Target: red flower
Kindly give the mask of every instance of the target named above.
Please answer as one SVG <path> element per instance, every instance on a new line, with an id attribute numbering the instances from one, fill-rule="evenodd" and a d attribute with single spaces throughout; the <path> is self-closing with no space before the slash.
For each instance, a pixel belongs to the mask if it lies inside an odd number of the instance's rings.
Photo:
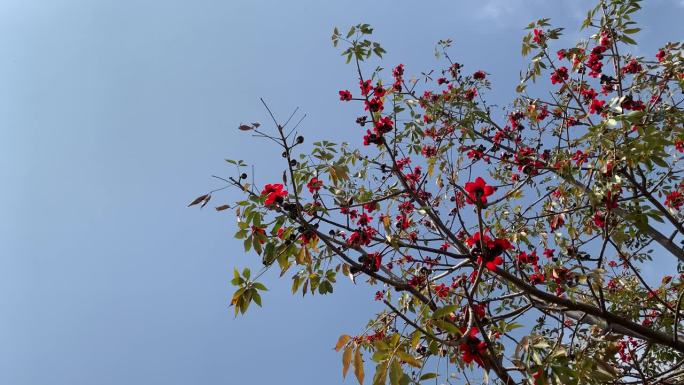
<path id="1" fill-rule="evenodd" d="M 458 346 L 461 351 L 461 357 L 463 362 L 467 364 L 474 362 L 476 362 L 479 366 L 483 366 L 483 362 L 482 357 L 486 354 L 487 346 L 485 342 L 480 340 L 477 336 L 478 332 L 477 328 L 472 328 L 470 332 L 465 336 L 465 340 Z"/>
<path id="2" fill-rule="evenodd" d="M 474 182 L 467 182 L 465 185 L 465 189 L 468 193 L 467 199 L 468 203 L 473 204 L 478 204 L 487 205 L 487 197 L 493 194 L 496 189 L 494 187 L 487 185 L 483 178 L 477 177 Z"/>
<path id="3" fill-rule="evenodd" d="M 670 193 L 666 196 L 666 197 L 665 205 L 667 206 L 678 210 L 684 203 L 684 195 L 678 191 L 674 191 Z"/>
<path id="4" fill-rule="evenodd" d="M 439 284 L 434 287 L 435 293 L 439 298 L 446 298 L 444 297 L 448 296 L 449 288 L 443 283 Z"/>
<path id="5" fill-rule="evenodd" d="M 622 102 L 621 101 L 620 107 L 626 110 L 631 110 L 640 111 L 645 110 L 646 107 L 643 102 L 638 100 L 636 102 L 631 95 L 627 95 Z"/>
<path id="6" fill-rule="evenodd" d="M 315 177 L 313 177 L 307 184 L 308 190 L 312 193 L 314 193 L 314 191 L 318 191 L 323 185 L 323 181 L 322 181 Z"/>
<path id="7" fill-rule="evenodd" d="M 349 101 L 352 99 L 352 95 L 350 91 L 346 90 L 340 90 L 339 92 L 340 100 L 343 101 Z"/>
<path id="8" fill-rule="evenodd" d="M 404 65 L 402 64 L 398 64 L 393 70 L 393 77 L 397 78 L 401 78 L 403 76 L 404 72 Z"/>
<path id="9" fill-rule="evenodd" d="M 380 111 L 384 109 L 383 101 L 378 97 L 376 97 L 369 100 L 370 101 L 365 101 L 365 110 L 368 110 L 372 112 L 376 112 Z"/>
<path id="10" fill-rule="evenodd" d="M 563 66 L 559 68 L 552 74 L 550 79 L 551 79 L 552 84 L 554 84 L 561 83 L 569 78 L 568 72 L 567 68 Z"/>
<path id="11" fill-rule="evenodd" d="M 354 231 L 350 236 L 347 241 L 347 243 L 351 246 L 358 246 L 363 245 L 367 246 L 370 243 L 371 239 L 367 237 L 366 236 L 364 232 L 358 231 Z"/>
<path id="12" fill-rule="evenodd" d="M 684 140 L 676 140 L 674 143 L 675 147 L 680 153 L 684 153 Z"/>
<path id="13" fill-rule="evenodd" d="M 591 102 L 589 109 L 589 113 L 593 114 L 602 112 L 605 102 L 598 99 L 593 99 Z"/>
<path id="14" fill-rule="evenodd" d="M 544 282 L 545 280 L 545 275 L 542 273 L 541 273 L 538 272 L 531 275 L 530 276 L 530 283 L 534 285 L 540 284 Z"/>
<path id="15" fill-rule="evenodd" d="M 283 190 L 283 184 L 266 184 L 260 195 L 266 195 L 266 199 L 264 204 L 268 206 L 277 203 L 282 203 L 284 198 L 289 194 L 286 190 Z"/>
<path id="16" fill-rule="evenodd" d="M 534 265 L 537 265 L 538 261 L 538 257 L 535 251 L 529 254 L 524 251 L 517 255 L 517 257 L 518 261 L 522 264 L 526 264 L 530 263 Z"/>
<path id="17" fill-rule="evenodd" d="M 371 213 L 376 210 L 379 209 L 379 205 L 377 202 L 373 201 L 362 204 L 364 205 L 363 206 L 363 209 Z"/>
<path id="18" fill-rule="evenodd" d="M 662 62 L 664 59 L 666 55 L 666 53 L 665 51 L 661 49 L 661 51 L 660 49 L 656 55 L 656 57 L 659 62 Z"/>
<path id="19" fill-rule="evenodd" d="M 476 71 L 473 75 L 473 78 L 477 80 L 482 80 L 486 78 L 486 74 L 484 71 L 478 70 L 480 71 Z"/>
<path id="20" fill-rule="evenodd" d="M 424 145 L 421 151 L 422 155 L 428 158 L 434 157 L 437 156 L 437 149 L 435 146 L 429 145 Z"/>
<path id="21" fill-rule="evenodd" d="M 638 63 L 636 59 L 632 59 L 629 63 L 622 68 L 622 73 L 625 74 L 635 74 L 641 71 L 642 69 L 641 65 Z"/>
<path id="22" fill-rule="evenodd" d="M 479 264 L 484 263 L 487 269 L 491 271 L 495 270 L 497 266 L 501 265 L 503 261 L 501 254 L 506 250 L 512 249 L 513 247 L 507 239 L 502 238 L 492 239 L 485 234 L 480 241 L 481 236 L 479 232 L 466 239 L 466 244 L 471 247 L 472 253 L 478 257 L 477 260 Z M 480 247 L 484 244 L 484 253 Z"/>
<path id="23" fill-rule="evenodd" d="M 365 81 L 361 81 L 359 82 L 361 91 L 362 96 L 366 96 L 373 88 L 371 84 L 371 80 L 367 80 Z"/>
<path id="24" fill-rule="evenodd" d="M 366 130 L 367 134 L 363 137 L 364 141 L 364 145 L 369 146 L 367 145 L 374 144 L 379 146 L 383 144 L 383 139 L 382 135 L 378 135 L 374 133 L 373 132 L 372 134 L 370 130 Z"/>
<path id="25" fill-rule="evenodd" d="M 379 119 L 375 124 L 375 131 L 380 135 L 390 132 L 393 128 L 393 123 L 392 119 L 388 116 Z"/>
<path id="26" fill-rule="evenodd" d="M 476 88 L 472 88 L 468 90 L 467 89 L 464 96 L 466 100 L 473 100 L 476 95 L 477 97 L 477 90 Z"/>
<path id="27" fill-rule="evenodd" d="M 534 32 L 533 42 L 540 44 L 544 36 L 543 33 L 543 31 L 539 29 L 534 29 L 533 34 Z"/>
<path id="28" fill-rule="evenodd" d="M 407 215 L 403 214 L 396 216 L 397 221 L 396 226 L 398 228 L 402 230 L 404 230 L 408 229 L 411 225 L 411 220 Z"/>
<path id="29" fill-rule="evenodd" d="M 587 88 L 583 88 L 580 92 L 581 94 L 585 99 L 585 101 L 589 101 L 595 99 L 598 95 L 598 94 L 594 89 L 590 87 L 585 87 Z"/>
<path id="30" fill-rule="evenodd" d="M 371 222 L 373 218 L 369 216 L 365 213 L 362 213 L 359 218 L 357 222 L 358 225 L 361 226 L 366 226 Z"/>
<path id="31" fill-rule="evenodd" d="M 606 225 L 605 224 L 606 217 L 605 213 L 601 211 L 597 211 L 593 216 L 593 222 L 597 227 L 602 228 Z"/>
<path id="32" fill-rule="evenodd" d="M 557 54 L 558 60 L 562 60 L 566 58 L 567 56 L 567 51 L 563 49 L 559 50 L 558 50 L 556 54 Z"/>

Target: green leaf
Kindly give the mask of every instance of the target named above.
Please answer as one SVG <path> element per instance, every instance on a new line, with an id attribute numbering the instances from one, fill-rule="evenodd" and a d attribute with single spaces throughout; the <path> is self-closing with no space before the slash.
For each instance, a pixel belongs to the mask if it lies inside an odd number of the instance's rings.
<path id="1" fill-rule="evenodd" d="M 447 305 L 447 306 L 440 308 L 433 312 L 432 318 L 436 318 L 435 319 L 444 317 L 451 313 L 452 313 L 459 309 L 459 305 Z"/>
<path id="2" fill-rule="evenodd" d="M 355 27 L 352 26 L 348 32 L 346 36 L 347 40 L 348 39 L 354 34 L 356 30 Z"/>
<path id="3" fill-rule="evenodd" d="M 436 378 L 437 378 L 437 374 L 435 373 L 429 372 L 431 373 L 426 373 L 422 375 L 421 374 L 420 381 Z"/>
<path id="4" fill-rule="evenodd" d="M 629 37 L 625 35 L 623 35 L 618 39 L 627 44 L 633 45 L 637 45 L 636 41 Z"/>
<path id="5" fill-rule="evenodd" d="M 262 306 L 261 301 L 261 297 L 259 293 L 255 290 L 253 290 L 252 294 L 252 298 L 253 300 L 257 305 L 261 307 Z"/>
<path id="6" fill-rule="evenodd" d="M 396 354 L 401 360 L 412 366 L 417 368 L 421 368 L 423 363 L 411 355 L 407 353 L 402 350 L 397 350 Z"/>
<path id="7" fill-rule="evenodd" d="M 397 360 L 392 360 L 390 367 L 389 377 L 390 379 L 390 384 L 393 385 L 399 385 L 400 381 L 404 374 L 402 368 L 401 363 Z"/>
<path id="8" fill-rule="evenodd" d="M 449 322 L 448 322 L 441 320 L 434 320 L 433 323 L 438 327 L 443 330 L 445 330 L 450 333 L 456 335 L 460 336 L 462 334 L 459 328 L 455 325 Z"/>
<path id="9" fill-rule="evenodd" d="M 268 289 L 262 283 L 256 282 L 252 284 L 256 289 L 264 291 L 267 291 Z"/>
<path id="10" fill-rule="evenodd" d="M 382 362 L 376 366 L 376 369 L 375 374 L 373 380 L 373 385 L 385 385 L 385 383 L 387 375 L 388 363 L 386 362 Z"/>

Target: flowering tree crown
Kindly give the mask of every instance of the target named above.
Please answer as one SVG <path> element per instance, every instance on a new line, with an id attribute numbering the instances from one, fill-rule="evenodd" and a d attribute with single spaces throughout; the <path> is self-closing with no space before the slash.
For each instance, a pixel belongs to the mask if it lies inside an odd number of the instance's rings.
<path id="1" fill-rule="evenodd" d="M 408 78 L 403 64 L 364 73 L 365 63 L 386 53 L 379 43 L 370 40 L 373 30 L 367 23 L 353 26 L 345 35 L 335 28 L 331 41 L 354 66 L 359 82 L 336 93 L 342 103 L 359 103 L 358 141 L 347 145 L 321 140 L 302 152 L 304 138 L 296 133 L 297 125 L 275 120 L 272 132 L 256 123 L 239 127 L 275 142 L 285 161 L 282 180 L 263 185 L 248 181 L 244 161 L 228 161 L 236 168 L 235 176 L 220 179 L 244 192 L 244 199 L 216 210 L 234 208 L 238 221 L 237 239 L 260 256 L 264 268 L 253 278 L 249 269 L 235 270 L 232 283 L 238 287 L 231 301 L 236 313 L 244 313 L 252 302 L 260 306 L 264 285 L 256 281 L 262 273 L 275 268 L 292 279 L 292 292 L 331 294 L 340 275 L 378 288 L 374 299 L 387 305 L 360 332 L 341 336 L 335 348 L 342 353 L 343 376 L 352 366 L 356 378 L 363 384 L 368 358 L 375 363 L 373 384 L 413 384 L 435 379 L 486 377 L 503 384 L 629 384 L 682 383 L 684 358 L 682 330 L 683 275 L 661 268 L 646 274 L 646 267 L 670 266 L 678 271 L 684 260 L 683 188 L 681 154 L 684 150 L 684 66 L 681 43 L 670 43 L 642 58 L 629 53 L 638 29 L 631 16 L 640 8 L 638 0 L 604 0 L 590 10 L 582 27 L 588 37 L 574 46 L 558 46 L 562 31 L 545 19 L 529 24 L 521 52 L 532 59 L 517 89 L 518 95 L 504 111 L 495 110 L 485 100 L 492 86 L 484 69 L 471 70 L 450 58 L 448 39 L 438 44 L 445 66 L 436 77 Z M 527 87 L 534 82 L 551 93 L 534 95 Z M 205 206 L 216 190 L 191 202 Z"/>

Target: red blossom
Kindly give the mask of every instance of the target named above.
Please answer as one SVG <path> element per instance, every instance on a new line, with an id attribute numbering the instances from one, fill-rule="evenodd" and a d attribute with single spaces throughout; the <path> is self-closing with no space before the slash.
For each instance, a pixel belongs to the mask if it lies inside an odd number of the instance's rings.
<path id="1" fill-rule="evenodd" d="M 487 350 L 487 344 L 479 339 L 477 336 L 478 332 L 477 328 L 472 328 L 468 334 L 465 337 L 464 341 L 459 346 L 461 353 L 461 358 L 464 363 L 469 364 L 473 362 L 477 363 L 480 367 L 484 365 L 483 360 Z"/>
<path id="2" fill-rule="evenodd" d="M 382 135 L 378 135 L 375 133 L 373 133 L 369 130 L 367 130 L 366 133 L 363 138 L 364 142 L 364 145 L 369 146 L 367 145 L 374 144 L 378 146 L 382 145 L 383 141 L 383 139 Z"/>
<path id="3" fill-rule="evenodd" d="M 350 91 L 348 90 L 340 90 L 339 92 L 340 100 L 343 101 L 348 101 L 352 100 L 352 95 Z"/>
<path id="4" fill-rule="evenodd" d="M 365 213 L 362 213 L 359 218 L 357 222 L 358 225 L 361 226 L 366 226 L 371 222 L 373 218 L 369 216 Z"/>
<path id="5" fill-rule="evenodd" d="M 442 283 L 440 284 L 435 286 L 434 289 L 435 293 L 439 298 L 443 298 L 447 297 L 449 292 L 449 287 Z"/>
<path id="6" fill-rule="evenodd" d="M 642 66 L 640 65 L 636 59 L 632 59 L 629 63 L 622 68 L 622 73 L 625 74 L 635 74 L 641 71 L 642 70 Z"/>
<path id="7" fill-rule="evenodd" d="M 378 120 L 375 124 L 375 130 L 378 135 L 382 135 L 391 131 L 392 131 L 393 127 L 393 121 L 390 116 L 386 116 L 379 119 Z"/>
<path id="8" fill-rule="evenodd" d="M 533 252 L 528 254 L 528 253 L 524 251 L 520 253 L 519 253 L 516 258 L 517 258 L 518 262 L 522 264 L 531 264 L 536 265 L 538 262 L 538 257 L 535 250 Z"/>
<path id="9" fill-rule="evenodd" d="M 672 191 L 666 196 L 665 205 L 669 207 L 673 208 L 677 210 L 684 204 L 684 196 L 681 192 L 677 191 Z"/>
<path id="10" fill-rule="evenodd" d="M 424 157 L 429 158 L 437 156 L 437 149 L 435 146 L 429 145 L 423 145 L 421 152 Z"/>
<path id="11" fill-rule="evenodd" d="M 534 36 L 533 38 L 533 42 L 540 44 L 542 41 L 544 37 L 544 34 L 542 30 L 538 29 L 534 29 L 533 32 Z"/>
<path id="12" fill-rule="evenodd" d="M 365 81 L 359 81 L 361 93 L 363 96 L 369 95 L 368 94 L 373 88 L 371 84 L 371 80 L 367 80 Z"/>
<path id="13" fill-rule="evenodd" d="M 363 209 L 370 213 L 371 213 L 376 210 L 379 209 L 379 204 L 376 202 L 375 201 L 371 201 L 363 204 Z"/>
<path id="14" fill-rule="evenodd" d="M 487 197 L 491 195 L 495 192 L 496 188 L 486 184 L 483 178 L 477 177 L 474 182 L 467 182 L 464 188 L 468 194 L 467 199 L 468 203 L 472 204 L 476 204 L 487 205 Z"/>
<path id="15" fill-rule="evenodd" d="M 606 215 L 605 213 L 601 211 L 597 211 L 593 216 L 592 220 L 593 222 L 597 227 L 602 228 L 605 226 Z"/>
<path id="16" fill-rule="evenodd" d="M 566 58 L 567 56 L 567 51 L 563 49 L 559 50 L 558 50 L 556 54 L 557 54 L 558 60 L 562 60 Z"/>
<path id="17" fill-rule="evenodd" d="M 313 177 L 307 184 L 308 190 L 312 193 L 319 190 L 323 185 L 323 181 L 319 180 L 317 177 Z"/>
<path id="18" fill-rule="evenodd" d="M 288 195 L 287 191 L 282 189 L 285 187 L 281 184 L 266 184 L 264 188 L 261 193 L 261 196 L 266 195 L 266 199 L 263 203 L 268 206 L 277 203 L 282 203 L 284 198 Z"/>
<path id="19" fill-rule="evenodd" d="M 551 76 L 551 80 L 552 84 L 562 83 L 569 78 L 568 72 L 567 68 L 563 66 L 563 67 L 558 68 Z"/>
<path id="20" fill-rule="evenodd" d="M 378 97 L 375 97 L 367 101 L 364 101 L 365 106 L 365 110 L 372 111 L 370 112 L 375 112 L 382 111 L 384 108 L 383 100 Z"/>
<path id="21" fill-rule="evenodd" d="M 465 99 L 470 101 L 474 99 L 475 96 L 477 96 L 477 90 L 476 88 L 472 88 L 468 90 L 466 90 L 465 95 L 464 94 Z"/>
<path id="22" fill-rule="evenodd" d="M 466 244 L 471 247 L 471 252 L 475 255 L 477 255 L 478 263 L 480 264 L 484 263 L 487 269 L 491 271 L 495 270 L 500 265 L 503 263 L 502 253 L 506 250 L 512 249 L 513 247 L 507 239 L 501 238 L 492 239 L 485 234 L 482 237 L 479 231 L 472 236 L 466 239 Z M 482 249 L 483 245 L 485 249 L 483 253 Z"/>
<path id="23" fill-rule="evenodd" d="M 590 104 L 589 111 L 591 114 L 595 114 L 600 113 L 602 112 L 606 101 L 602 101 L 598 99 L 593 99 Z"/>
<path id="24" fill-rule="evenodd" d="M 681 140 L 676 140 L 674 143 L 676 150 L 680 152 L 680 153 L 684 153 L 684 140 L 679 139 Z"/>

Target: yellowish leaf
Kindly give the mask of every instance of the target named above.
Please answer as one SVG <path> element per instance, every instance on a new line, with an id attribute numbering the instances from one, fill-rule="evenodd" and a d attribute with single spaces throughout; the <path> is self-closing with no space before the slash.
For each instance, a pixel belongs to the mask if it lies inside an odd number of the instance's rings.
<path id="1" fill-rule="evenodd" d="M 351 361 L 352 357 L 353 349 L 351 345 L 350 345 L 346 347 L 343 353 L 343 370 L 342 375 L 343 373 L 343 378 L 345 378 L 349 368 Z"/>
<path id="2" fill-rule="evenodd" d="M 344 346 L 351 338 L 350 336 L 345 334 L 346 335 L 341 335 L 338 340 L 335 347 L 335 350 L 339 352 Z"/>
<path id="3" fill-rule="evenodd" d="M 354 373 L 360 385 L 364 384 L 363 383 L 365 374 L 364 373 L 364 368 L 363 361 L 360 349 L 360 347 L 357 347 L 354 354 Z"/>

